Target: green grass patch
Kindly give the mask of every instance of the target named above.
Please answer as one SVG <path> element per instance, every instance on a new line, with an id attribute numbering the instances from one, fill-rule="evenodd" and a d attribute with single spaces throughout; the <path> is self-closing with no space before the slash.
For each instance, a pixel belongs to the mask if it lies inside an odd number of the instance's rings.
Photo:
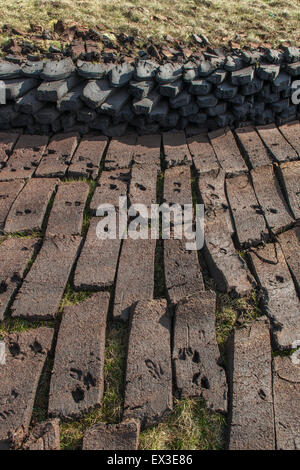
<path id="1" fill-rule="evenodd" d="M 225 426 L 226 422 L 225 417 L 219 414 L 210 412 L 206 407 L 203 399 L 186 399 L 175 401 L 174 410 L 168 419 L 157 426 L 146 430 L 141 433 L 139 447 L 142 450 L 215 450 L 224 448 L 224 442 Z"/>
<path id="2" fill-rule="evenodd" d="M 226 342 L 236 323 L 243 324 L 253 321 L 262 315 L 259 306 L 259 300 L 257 291 L 253 290 L 247 297 L 234 297 L 228 294 L 218 293 L 217 296 L 216 325 L 217 340 L 221 348 L 225 346 Z"/>
<path id="3" fill-rule="evenodd" d="M 29 321 L 24 319 L 12 318 L 8 318 L 1 322 L 0 323 L 0 339 L 2 339 L 6 336 L 12 333 L 21 333 L 27 331 L 31 329 L 35 329 L 41 327 L 54 327 L 54 321 Z"/>
<path id="4" fill-rule="evenodd" d="M 92 199 L 94 193 L 97 186 L 97 182 L 94 180 L 87 180 L 88 183 L 90 187 L 90 189 L 86 203 L 84 212 L 83 217 L 82 232 L 81 234 L 83 237 L 86 236 L 90 223 L 91 218 L 90 207 L 90 203 Z"/>
<path id="5" fill-rule="evenodd" d="M 93 292 L 83 291 L 75 291 L 71 286 L 70 282 L 68 282 L 60 305 L 59 312 L 63 312 L 62 311 L 64 307 L 74 305 L 82 302 L 93 295 Z"/>
<path id="6" fill-rule="evenodd" d="M 283 357 L 288 356 L 292 356 L 294 352 L 295 352 L 300 348 L 293 348 L 295 349 L 281 350 L 273 350 L 272 348 L 272 356 L 274 357 L 278 356 Z"/>
<path id="7" fill-rule="evenodd" d="M 42 238 L 42 231 L 33 231 L 28 233 L 22 232 L 17 232 L 8 234 L 3 238 L 35 238 L 39 239 Z"/>

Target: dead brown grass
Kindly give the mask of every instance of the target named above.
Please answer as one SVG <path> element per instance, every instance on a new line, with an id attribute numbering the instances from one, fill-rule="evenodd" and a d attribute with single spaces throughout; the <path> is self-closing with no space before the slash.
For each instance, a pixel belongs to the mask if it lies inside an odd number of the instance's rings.
<path id="1" fill-rule="evenodd" d="M 281 0 L 171 0 L 145 2 L 144 0 L 109 0 L 0 0 L 0 8 L 1 14 L 0 25 L 9 24 L 27 31 L 31 23 L 40 25 L 45 28 L 52 29 L 55 22 L 59 19 L 69 24 L 77 23 L 85 26 L 99 26 L 103 31 L 117 33 L 124 32 L 132 34 L 142 41 L 150 37 L 161 40 L 167 33 L 179 40 L 190 41 L 192 33 L 205 34 L 212 44 L 226 44 L 230 41 L 242 45 L 268 44 L 274 46 L 290 41 L 293 45 L 299 45 L 300 33 L 299 23 L 300 17 L 300 9 L 299 0 L 292 0 L 288 2 Z"/>

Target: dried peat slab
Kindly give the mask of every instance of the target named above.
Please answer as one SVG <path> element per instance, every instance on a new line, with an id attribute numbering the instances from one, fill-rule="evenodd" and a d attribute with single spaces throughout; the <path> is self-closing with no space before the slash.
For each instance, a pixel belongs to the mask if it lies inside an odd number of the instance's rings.
<path id="1" fill-rule="evenodd" d="M 285 257 L 285 259 L 288 265 L 295 283 L 299 295 L 300 292 L 300 227 L 297 226 L 293 229 L 285 232 L 279 235 L 278 240 L 280 244 Z"/>
<path id="2" fill-rule="evenodd" d="M 292 121 L 294 122 L 289 122 L 279 127 L 280 132 L 282 133 L 284 137 L 290 144 L 294 149 L 297 153 L 299 157 L 300 155 L 300 122 L 298 121 Z"/>
<path id="3" fill-rule="evenodd" d="M 34 263 L 26 277 L 20 289 L 12 306 L 12 317 L 19 317 L 33 320 L 38 319 L 46 320 L 54 318 L 57 312 L 74 263 L 78 252 L 81 241 L 81 237 L 57 237 L 45 238 L 41 249 Z"/>
<path id="4" fill-rule="evenodd" d="M 27 435 L 22 432 L 21 427 L 15 434 L 12 438 L 11 448 L 18 450 L 39 450 L 37 451 L 46 450 L 60 450 L 60 420 L 55 418 L 36 424 L 30 431 Z"/>
<path id="5" fill-rule="evenodd" d="M 127 320 L 131 306 L 136 302 L 143 299 L 152 299 L 154 292 L 154 267 L 156 240 L 150 239 L 146 240 L 142 239 L 135 240 L 128 237 L 123 243 L 120 257 L 116 283 L 114 305 L 113 315 L 114 319 L 118 319 Z"/>
<path id="6" fill-rule="evenodd" d="M 100 405 L 103 397 L 104 381 L 103 373 L 107 311 L 109 304 L 109 292 L 98 292 L 83 302 L 64 308 L 56 346 L 54 365 L 51 378 L 48 411 L 50 415 L 63 418 L 75 417 L 95 406 Z"/>
<path id="7" fill-rule="evenodd" d="M 36 239 L 22 238 L 6 238 L 0 245 L 0 321 L 2 321 L 17 291 L 20 286 L 25 272 L 29 262 L 33 255 L 38 241 Z"/>
<path id="8" fill-rule="evenodd" d="M 90 211 L 95 215 L 99 206 L 102 204 L 111 204 L 117 209 L 119 205 L 119 197 L 123 197 L 127 195 L 128 183 L 130 179 L 130 170 L 126 169 L 115 169 L 117 170 L 103 171 L 98 181 L 98 185 L 96 188 L 90 203 Z"/>
<path id="9" fill-rule="evenodd" d="M 121 241 L 117 230 L 116 234 L 116 238 L 103 240 L 97 237 L 96 228 L 101 219 L 98 217 L 92 217 L 90 224 L 83 247 L 81 250 L 74 275 L 74 287 L 80 289 L 97 289 L 112 286 L 114 282 L 121 243 Z"/>
<path id="10" fill-rule="evenodd" d="M 175 219 L 175 214 L 178 213 L 179 232 L 179 236 L 183 236 L 182 231 L 181 210 L 185 205 L 189 205 L 190 209 L 192 209 L 192 220 L 194 216 L 192 202 L 191 171 L 189 166 L 176 166 L 178 167 L 169 168 L 165 171 L 164 182 L 164 189 L 163 200 L 165 204 L 170 207 L 170 214 L 171 228 L 170 233 L 163 231 L 163 237 L 169 237 L 173 235 L 173 229 L 176 234 L 176 227 L 177 219 Z M 187 231 L 190 231 L 191 227 L 186 226 Z M 168 231 L 169 224 L 167 224 L 166 229 Z M 174 204 L 174 215 L 172 210 Z M 166 217 L 169 215 L 166 212 Z M 190 223 L 190 220 L 186 221 Z"/>
<path id="11" fill-rule="evenodd" d="M 172 239 L 164 240 L 164 269 L 166 286 L 168 299 L 172 304 L 176 304 L 180 300 L 192 294 L 197 294 L 201 295 L 201 291 L 204 291 L 204 284 L 196 250 L 186 250 L 186 239 Z"/>
<path id="12" fill-rule="evenodd" d="M 294 364 L 289 356 L 282 357 L 277 355 L 274 359 L 273 386 L 274 400 L 275 423 L 277 450 L 300 450 L 300 410 L 299 406 L 300 400 L 300 368 L 299 364 Z"/>
<path id="13" fill-rule="evenodd" d="M 279 168 L 283 184 L 291 210 L 295 219 L 300 219 L 300 162 L 287 162 L 279 165 Z"/>
<path id="14" fill-rule="evenodd" d="M 233 134 L 229 128 L 225 128 L 211 132 L 208 134 L 211 144 L 212 144 L 218 160 L 221 166 L 225 171 L 228 176 L 235 176 L 248 171 L 247 166 L 239 150 L 234 138 Z"/>
<path id="15" fill-rule="evenodd" d="M 48 146 L 36 171 L 35 176 L 40 177 L 64 177 L 66 173 L 74 152 L 77 146 L 79 139 L 79 135 L 76 133 L 65 133 L 61 134 L 56 134 L 51 140 Z"/>
<path id="16" fill-rule="evenodd" d="M 0 367 L 0 381 L 1 385 L 0 394 L 0 445 L 7 443 L 11 435 L 22 426 L 25 432 L 27 431 L 30 423 L 37 388 L 44 364 L 52 343 L 53 329 L 44 327 L 30 330 L 20 333 L 12 333 L 4 337 L 5 349 L 6 363 Z"/>
<path id="17" fill-rule="evenodd" d="M 127 357 L 125 396 L 123 419 L 134 419 L 140 422 L 142 429 L 157 424 L 172 411 L 172 377 L 170 344 L 171 322 L 166 300 L 141 300 L 132 309 L 130 321 L 130 332 Z"/>
<path id="18" fill-rule="evenodd" d="M 294 341 L 300 338 L 300 304 L 290 272 L 279 244 L 269 243 L 263 247 L 251 250 L 250 254 L 255 274 L 259 282 L 262 292 L 262 306 L 266 314 L 271 320 L 272 333 L 274 338 L 276 347 L 280 349 L 290 349 Z"/>
<path id="19" fill-rule="evenodd" d="M 216 283 L 217 289 L 223 292 L 234 292 L 241 296 L 248 295 L 255 286 L 254 280 L 249 271 L 246 263 L 236 250 L 234 246 L 230 232 L 228 230 L 228 223 L 224 216 L 223 211 L 206 218 L 205 227 L 205 241 L 204 254 L 207 265 L 211 275 Z"/>
<path id="20" fill-rule="evenodd" d="M 39 135 L 24 135 L 26 134 L 20 136 L 20 137 L 14 148 L 13 153 L 5 164 L 0 173 L 0 180 L 2 181 L 23 178 L 28 178 L 32 176 L 40 162 L 43 154 L 45 153 L 45 149 L 49 139 L 47 136 Z"/>
<path id="21" fill-rule="evenodd" d="M 134 134 L 121 137 L 117 137 L 112 139 L 109 145 L 107 153 L 105 158 L 104 167 L 105 170 L 113 170 L 126 168 L 130 168 L 132 162 L 133 156 L 135 149 L 135 145 L 138 137 Z"/>
<path id="22" fill-rule="evenodd" d="M 164 180 L 164 195 L 163 193 L 164 202 L 171 205 L 174 204 L 178 204 L 183 207 L 184 204 L 192 204 L 191 174 L 189 166 L 178 166 L 176 167 L 170 168 L 165 171 Z"/>
<path id="23" fill-rule="evenodd" d="M 58 182 L 56 179 L 46 178 L 32 178 L 27 183 L 14 202 L 8 214 L 5 225 L 4 230 L 5 233 L 14 233 L 18 232 L 27 233 L 33 231 L 38 231 L 42 229 L 43 223 L 46 213 L 49 201 L 55 190 Z"/>
<path id="24" fill-rule="evenodd" d="M 229 371 L 231 395 L 230 400 L 230 427 L 229 450 L 270 450 L 275 449 L 275 438 L 272 387 L 272 358 L 268 323 L 264 317 L 241 329 L 235 329 L 230 339 L 229 346 Z"/>
<path id="25" fill-rule="evenodd" d="M 133 161 L 137 163 L 148 163 L 146 164 L 152 163 L 156 164 L 159 169 L 160 167 L 160 161 L 161 139 L 161 135 L 158 134 L 138 136 L 134 150 Z"/>
<path id="26" fill-rule="evenodd" d="M 170 301 L 176 303 L 177 299 L 181 298 L 197 289 L 203 290 L 203 281 L 197 257 L 194 251 L 187 251 L 186 246 L 187 240 L 185 240 L 181 225 L 181 218 L 180 221 L 179 233 L 184 239 L 173 239 L 176 229 L 174 215 L 170 219 L 175 228 L 171 227 L 170 234 L 162 234 L 171 238 L 164 240 L 164 247 L 165 276 L 167 284 L 167 288 Z M 164 180 L 164 191 L 163 198 L 164 202 L 172 208 L 172 205 L 183 207 L 188 204 L 192 207 L 192 196 L 190 166 L 177 166 L 166 170 Z M 189 273 L 187 266 L 191 263 Z M 178 254 L 178 261 L 174 258 Z M 172 250 L 175 250 L 173 254 Z"/>
<path id="27" fill-rule="evenodd" d="M 19 133 L 7 132 L 0 132 L 0 165 L 2 166 L 7 160 L 11 154 L 14 147 L 19 137 Z"/>
<path id="28" fill-rule="evenodd" d="M 97 424 L 87 429 L 83 438 L 83 445 L 82 450 L 112 450 L 116 451 L 121 450 L 137 450 L 138 448 L 139 433 L 140 427 L 138 422 L 134 420 L 128 420 L 117 424 L 97 423 Z"/>
<path id="29" fill-rule="evenodd" d="M 131 205 L 136 204 L 142 204 L 147 206 L 148 212 L 150 217 L 151 204 L 156 204 L 157 193 L 156 195 L 157 177 L 157 165 L 153 163 L 134 163 L 131 170 L 131 176 L 129 188 L 129 199 Z"/>
<path id="30" fill-rule="evenodd" d="M 86 202 L 89 192 L 89 187 L 88 183 L 81 181 L 76 182 L 63 182 L 59 184 L 48 221 L 46 232 L 46 236 L 78 235 L 81 233 L 84 211 Z"/>
<path id="31" fill-rule="evenodd" d="M 223 213 L 223 217 L 226 218 L 227 224 L 227 230 L 232 234 L 234 230 L 231 218 L 228 202 L 226 197 L 225 188 L 225 171 L 219 167 L 219 168 L 200 174 L 197 182 L 197 186 L 198 194 L 203 202 L 204 203 L 205 211 L 206 216 L 210 216 L 217 213 Z"/>
<path id="32" fill-rule="evenodd" d="M 267 166 L 263 166 L 255 170 L 250 171 L 256 196 L 265 216 L 269 229 L 275 234 L 292 225 L 294 221 L 290 213 L 273 170 L 273 166 L 269 165 Z"/>
<path id="33" fill-rule="evenodd" d="M 217 343 L 215 331 L 216 294 L 212 292 L 208 291 L 199 293 L 197 295 L 183 299 L 177 304 L 175 312 L 175 317 L 173 351 L 172 357 L 175 367 L 175 372 L 176 386 L 181 398 L 202 396 L 205 400 L 208 408 L 215 411 L 226 412 L 227 408 L 227 388 L 225 372 L 219 365 L 220 359 L 220 355 Z"/>
<path id="34" fill-rule="evenodd" d="M 167 168 L 173 167 L 179 165 L 192 165 L 192 159 L 187 145 L 184 131 L 179 131 L 175 132 L 171 131 L 163 133 L 163 147 L 164 157 Z"/>
<path id="35" fill-rule="evenodd" d="M 258 134 L 252 126 L 248 126 L 246 127 L 242 127 L 235 130 L 235 133 L 238 139 L 239 143 L 250 163 L 252 168 L 258 168 L 265 165 L 271 165 L 272 162 L 266 148 L 263 143 Z"/>
<path id="36" fill-rule="evenodd" d="M 198 191 L 204 204 L 206 212 L 210 213 L 213 212 L 223 210 L 225 211 L 228 210 L 228 204 L 225 192 L 225 171 L 219 167 L 218 169 L 212 170 L 200 175 L 198 181 Z"/>
<path id="37" fill-rule="evenodd" d="M 24 185 L 24 180 L 18 180 L 13 183 L 9 182 L 0 182 L 0 233 L 3 230 L 5 223 L 6 218 L 11 206 L 21 190 Z"/>
<path id="38" fill-rule="evenodd" d="M 212 170 L 219 170 L 220 166 L 218 161 L 214 150 L 206 134 L 200 134 L 187 139 L 188 148 L 192 157 L 193 163 L 196 170 L 200 175 L 204 173 L 208 172 Z"/>
<path id="39" fill-rule="evenodd" d="M 97 178 L 99 171 L 100 163 L 105 149 L 107 144 L 107 137 L 103 136 L 85 136 L 81 141 L 73 157 L 70 165 L 68 171 L 68 176 L 75 177 L 84 177 L 93 179 Z"/>
<path id="40" fill-rule="evenodd" d="M 264 126 L 257 126 L 256 128 L 261 138 L 265 144 L 272 157 L 277 161 L 280 162 L 297 160 L 298 156 L 296 152 L 292 146 L 286 140 L 278 129 L 274 124 L 269 124 Z"/>
<path id="41" fill-rule="evenodd" d="M 230 206 L 231 212 L 233 218 L 237 236 L 240 245 L 243 246 L 255 245 L 269 237 L 268 232 L 262 210 L 258 202 L 253 188 L 248 175 L 241 175 L 234 178 L 226 179 L 226 185 L 227 195 Z"/>

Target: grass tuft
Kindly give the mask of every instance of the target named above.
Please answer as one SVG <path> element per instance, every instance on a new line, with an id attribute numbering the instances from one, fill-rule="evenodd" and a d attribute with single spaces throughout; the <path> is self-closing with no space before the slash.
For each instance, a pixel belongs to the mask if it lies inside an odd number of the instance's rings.
<path id="1" fill-rule="evenodd" d="M 217 296 L 216 325 L 217 340 L 221 348 L 225 346 L 226 342 L 236 323 L 240 325 L 246 323 L 253 321 L 261 315 L 261 312 L 259 306 L 259 297 L 257 291 L 253 290 L 247 297 L 233 297 L 228 294 L 218 293 Z"/>
<path id="2" fill-rule="evenodd" d="M 12 318 L 8 318 L 0 322 L 0 340 L 12 333 L 21 333 L 27 331 L 31 329 L 35 329 L 41 327 L 54 327 L 54 321 L 29 321 L 24 319 Z"/>
<path id="3" fill-rule="evenodd" d="M 205 450 L 209 449 L 214 450 L 222 449 L 224 447 L 225 417 L 219 414 L 210 412 L 206 407 L 203 399 L 188 399 L 175 401 L 174 411 L 166 421 L 153 428 L 150 428 L 141 433 L 139 448 L 142 450 Z"/>
<path id="4" fill-rule="evenodd" d="M 64 307 L 74 305 L 80 303 L 84 301 L 89 297 L 93 295 L 93 292 L 83 291 L 77 291 L 73 290 L 70 284 L 71 283 L 68 283 L 65 290 L 64 295 L 61 301 L 59 312 L 63 312 L 62 311 Z"/>

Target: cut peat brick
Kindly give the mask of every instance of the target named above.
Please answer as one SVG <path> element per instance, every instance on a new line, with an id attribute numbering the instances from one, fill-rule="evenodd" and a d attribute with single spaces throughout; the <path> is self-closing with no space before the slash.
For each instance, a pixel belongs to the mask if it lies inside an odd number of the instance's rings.
<path id="1" fill-rule="evenodd" d="M 274 359 L 273 389 L 274 395 L 274 406 L 277 450 L 300 450 L 300 399 L 300 364 L 294 364 L 289 356 L 281 357 L 277 355 Z"/>
<path id="2" fill-rule="evenodd" d="M 83 450 L 112 450 L 116 451 L 121 450 L 137 450 L 138 448 L 139 433 L 140 427 L 139 423 L 134 420 L 128 420 L 117 424 L 97 423 L 97 424 L 87 429 L 83 438 Z"/>
<path id="3" fill-rule="evenodd" d="M 298 121 L 294 121 L 285 124 L 279 127 L 280 132 L 282 133 L 285 138 L 290 144 L 294 149 L 297 153 L 299 157 L 300 155 L 300 122 Z"/>
<path id="4" fill-rule="evenodd" d="M 135 162 L 132 167 L 131 174 L 131 178 L 129 188 L 129 197 L 131 205 L 134 204 L 142 204 L 147 206 L 149 212 L 151 204 L 156 204 L 156 200 L 157 172 L 157 166 L 152 163 L 147 164 L 145 163 L 140 164 Z"/>
<path id="5" fill-rule="evenodd" d="M 86 202 L 89 192 L 89 185 L 84 182 L 80 181 L 78 182 L 72 182 L 60 183 L 53 204 L 49 218 L 46 233 L 47 236 L 60 235 L 78 235 L 81 233 L 84 211 Z"/>
<path id="6" fill-rule="evenodd" d="M 54 192 L 58 182 L 56 179 L 46 178 L 33 178 L 27 183 L 16 199 L 11 208 L 7 217 L 5 225 L 4 232 L 9 233 L 19 232 L 26 233 L 33 231 L 37 231 L 41 230 L 46 213 L 49 201 Z"/>
<path id="7" fill-rule="evenodd" d="M 130 177 L 130 169 L 116 169 L 118 170 L 103 171 L 98 181 L 98 185 L 96 188 L 90 203 L 90 209 L 93 214 L 96 214 L 97 209 L 100 204 L 111 204 L 117 209 L 119 205 L 119 197 L 123 197 L 127 195 L 128 184 Z"/>
<path id="8" fill-rule="evenodd" d="M 300 295 L 300 227 L 297 226 L 293 229 L 285 232 L 279 235 L 278 239 L 284 254 L 285 258 L 293 277 L 298 293 Z"/>
<path id="9" fill-rule="evenodd" d="M 216 294 L 212 292 L 208 291 L 199 293 L 195 296 L 183 299 L 177 304 L 175 312 L 174 339 L 172 356 L 175 366 L 176 385 L 181 398 L 199 396 L 203 397 L 208 408 L 215 411 L 226 412 L 227 408 L 227 388 L 225 372 L 219 365 L 220 359 L 220 355 L 217 343 L 215 331 Z"/>
<path id="10" fill-rule="evenodd" d="M 220 167 L 213 148 L 206 134 L 200 134 L 187 139 L 187 142 L 192 158 L 196 171 L 200 174 L 202 174 L 212 170 L 218 170 Z"/>
<path id="11" fill-rule="evenodd" d="M 5 223 L 6 218 L 11 207 L 11 206 L 21 190 L 24 185 L 24 180 L 19 180 L 12 183 L 10 182 L 0 182 L 0 233 L 3 230 Z"/>
<path id="12" fill-rule="evenodd" d="M 81 141 L 72 159 L 71 164 L 68 171 L 68 176 L 79 177 L 84 177 L 94 179 L 98 176 L 101 159 L 107 144 L 107 138 L 104 136 L 85 136 Z"/>
<path id="13" fill-rule="evenodd" d="M 12 317 L 20 317 L 33 320 L 37 319 L 41 319 L 45 320 L 54 318 L 57 312 L 74 263 L 76 258 L 81 241 L 81 237 L 69 237 L 59 237 L 45 238 L 41 249 L 34 263 L 26 277 L 20 289 L 12 306 Z"/>
<path id="14" fill-rule="evenodd" d="M 160 161 L 161 139 L 161 135 L 157 134 L 149 135 L 139 136 L 135 145 L 133 158 L 134 162 L 139 163 L 148 163 L 146 164 L 152 163 L 156 164 L 159 169 L 160 167 Z"/>
<path id="15" fill-rule="evenodd" d="M 153 298 L 154 290 L 154 262 L 155 256 L 156 240 L 148 239 L 139 239 L 135 240 L 128 237 L 123 243 L 120 259 L 116 283 L 113 317 L 117 319 L 127 320 L 131 306 L 136 302 L 143 299 L 149 299 Z"/>
<path id="16" fill-rule="evenodd" d="M 112 286 L 114 282 L 119 254 L 121 242 L 118 232 L 115 239 L 98 239 L 96 232 L 96 228 L 101 219 L 98 217 L 92 217 L 85 241 L 78 260 L 74 276 L 74 286 L 79 289 L 94 289 Z"/>
<path id="17" fill-rule="evenodd" d="M 190 167 L 179 166 L 179 167 L 170 168 L 165 171 L 164 182 L 164 201 L 168 204 L 179 204 L 181 207 L 185 204 L 192 204 L 192 199 L 191 178 Z"/>
<path id="18" fill-rule="evenodd" d="M 187 250 L 185 244 L 185 239 L 172 239 L 164 240 L 164 265 L 165 279 L 168 297 L 171 303 L 175 304 L 180 300 L 186 296 L 198 293 L 201 295 L 201 291 L 204 291 L 204 284 L 202 275 L 197 256 L 197 251 L 193 250 Z"/>
<path id="19" fill-rule="evenodd" d="M 171 328 L 171 321 L 166 300 L 142 300 L 136 304 L 131 313 L 130 330 L 127 359 L 124 411 L 123 418 L 132 418 L 140 422 L 142 428 L 156 425 L 172 411 L 172 378 L 170 342 Z"/>
<path id="20" fill-rule="evenodd" d="M 270 450 L 275 449 L 275 439 L 272 385 L 272 359 L 268 321 L 263 317 L 250 325 L 234 331 L 229 342 L 229 370 L 231 397 L 229 446 L 229 450 Z"/>
<path id="21" fill-rule="evenodd" d="M 52 343 L 53 329 L 49 328 L 40 328 L 18 333 L 10 334 L 4 337 L 5 349 L 6 363 L 0 367 L 0 381 L 1 385 L 0 396 L 0 445 L 8 442 L 11 435 L 21 427 L 27 432 L 30 422 L 37 388 L 44 364 Z"/>
<path id="22" fill-rule="evenodd" d="M 116 138 L 112 139 L 109 145 L 105 160 L 104 165 L 105 170 L 113 170 L 117 169 L 130 168 L 132 162 L 133 156 L 135 149 L 135 145 L 137 140 L 137 136 L 135 134 Z"/>
<path id="23" fill-rule="evenodd" d="M 209 271 L 215 282 L 218 290 L 225 292 L 234 292 L 241 296 L 249 294 L 255 285 L 254 281 L 247 267 L 246 263 L 236 250 L 233 243 L 228 227 L 228 223 L 224 216 L 224 212 L 219 212 L 206 218 L 205 229 L 205 241 L 204 254 Z"/>
<path id="24" fill-rule="evenodd" d="M 64 134 L 58 134 L 53 137 L 48 146 L 38 167 L 36 171 L 35 176 L 40 177 L 64 177 L 67 171 L 68 167 L 78 143 L 79 139 L 79 135 L 75 133 L 66 133 Z"/>
<path id="25" fill-rule="evenodd" d="M 235 176 L 248 171 L 247 166 L 240 152 L 233 135 L 229 128 L 225 128 L 208 133 L 210 141 L 213 146 L 218 160 L 221 166 L 225 171 L 228 176 Z"/>
<path id="26" fill-rule="evenodd" d="M 21 238 L 6 238 L 0 245 L 0 321 L 3 320 L 6 313 L 13 298 L 21 284 L 25 272 L 29 262 L 33 255 L 37 243 L 37 239 Z"/>
<path id="27" fill-rule="evenodd" d="M 179 165 L 192 165 L 192 159 L 187 145 L 184 131 L 180 131 L 174 132 L 170 131 L 163 134 L 163 144 L 165 163 L 168 168 Z"/>
<path id="28" fill-rule="evenodd" d="M 83 302 L 64 308 L 56 346 L 54 365 L 51 378 L 48 413 L 52 416 L 64 418 L 75 417 L 95 406 L 100 405 L 103 397 L 104 381 L 103 373 L 107 311 L 109 304 L 109 292 L 98 292 Z"/>
<path id="29" fill-rule="evenodd" d="M 256 196 L 248 175 L 240 175 L 226 180 L 226 188 L 232 216 L 234 221 L 237 237 L 240 245 L 245 246 L 254 245 L 259 243 L 268 237 L 268 232 L 262 210 L 258 203 Z"/>
<path id="30" fill-rule="evenodd" d="M 280 132 L 277 127 L 273 124 L 268 124 L 268 125 L 256 127 L 257 131 L 264 142 L 267 148 L 271 155 L 275 160 L 279 162 L 297 160 L 298 156 L 294 149 L 287 141 Z"/>
<path id="31" fill-rule="evenodd" d="M 21 450 L 47 450 L 45 451 L 54 450 L 60 450 L 60 424 L 59 419 L 52 419 L 36 424 L 30 432 L 26 437 L 21 446 Z M 13 447 L 16 448 L 15 444 Z"/>
<path id="32" fill-rule="evenodd" d="M 263 166 L 251 171 L 251 176 L 255 192 L 259 203 L 262 209 L 268 225 L 269 229 L 275 234 L 292 225 L 294 221 L 290 213 L 273 170 L 273 166 L 267 165 L 269 166 Z"/>
<path id="33" fill-rule="evenodd" d="M 231 219 L 228 202 L 226 197 L 225 190 L 225 171 L 219 167 L 218 169 L 215 169 L 199 175 L 197 183 L 199 195 L 204 204 L 205 210 L 206 215 L 210 216 L 210 215 L 221 212 L 223 213 L 224 218 L 226 218 L 229 232 L 233 234 L 233 225 Z"/>
<path id="34" fill-rule="evenodd" d="M 259 282 L 262 295 L 262 307 L 266 314 L 271 319 L 272 332 L 276 347 L 280 349 L 290 349 L 294 341 L 300 338 L 300 304 L 290 272 L 279 244 L 269 243 L 263 247 L 251 250 L 250 254 L 255 274 Z"/>
<path id="35" fill-rule="evenodd" d="M 167 285 L 169 293 L 169 297 L 173 303 L 177 295 L 184 296 L 185 290 L 190 293 L 202 285 L 202 277 L 199 266 L 197 262 L 197 257 L 187 251 L 185 245 L 188 240 L 177 239 L 173 239 L 173 233 L 178 232 L 175 225 L 177 223 L 175 219 L 176 208 L 174 214 L 170 219 L 175 228 L 170 229 L 170 234 L 163 234 L 166 238 L 164 241 L 164 245 L 170 256 L 169 260 L 165 255 L 165 276 L 168 277 Z M 172 207 L 172 205 L 182 206 L 189 205 L 192 209 L 192 197 L 190 166 L 178 166 L 166 170 L 164 180 L 164 191 L 163 198 L 164 202 Z M 168 251 L 174 249 L 179 256 L 180 253 L 180 259 L 177 266 L 174 256 Z M 180 223 L 178 236 L 184 237 L 181 225 L 181 218 Z M 190 274 L 186 271 L 188 262 L 192 262 Z M 176 280 L 174 285 L 174 276 L 176 276 Z M 175 285 L 178 280 L 179 285 Z M 191 282 L 188 288 L 188 282 Z"/>
<path id="36" fill-rule="evenodd" d="M 11 156 L 6 163 L 4 169 L 3 167 L 0 173 L 0 180 L 10 180 L 20 178 L 28 178 L 32 176 L 38 166 L 43 154 L 45 153 L 45 149 L 48 141 L 48 137 L 40 135 L 24 135 L 26 134 L 20 136 Z"/>
<path id="37" fill-rule="evenodd" d="M 290 208 L 293 214 L 295 219 L 300 219 L 300 166 L 300 162 L 289 162 L 285 163 L 282 163 L 279 165 L 279 169 L 283 185 L 286 193 Z"/>
<path id="38" fill-rule="evenodd" d="M 5 132 L 0 132 L 0 162 L 1 166 L 4 162 L 6 162 L 9 157 L 10 156 L 15 145 L 19 137 L 19 133 Z"/>
<path id="39" fill-rule="evenodd" d="M 257 168 L 265 165 L 272 164 L 270 157 L 263 143 L 258 134 L 254 128 L 250 126 L 236 129 L 235 132 L 237 136 L 240 145 L 243 151 L 250 163 L 252 168 Z"/>

